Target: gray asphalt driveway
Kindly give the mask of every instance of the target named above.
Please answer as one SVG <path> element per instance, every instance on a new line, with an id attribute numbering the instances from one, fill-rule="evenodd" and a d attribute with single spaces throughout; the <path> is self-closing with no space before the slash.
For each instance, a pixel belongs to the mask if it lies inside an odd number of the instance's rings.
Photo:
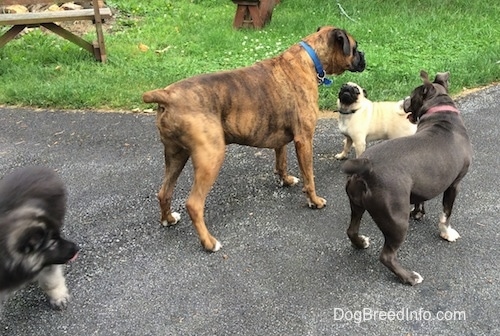
<path id="1" fill-rule="evenodd" d="M 349 217 L 349 206 L 344 190 L 345 179 L 334 156 L 341 148 L 342 137 L 338 132 L 335 118 L 319 120 L 315 141 L 315 171 L 318 194 L 329 201 L 323 210 L 308 210 L 300 187 L 280 188 L 273 173 L 273 151 L 229 145 L 223 169 L 207 201 L 206 220 L 211 231 L 224 245 L 218 253 L 208 253 L 202 250 L 184 207 L 193 174 L 188 165 L 178 182 L 173 207 L 183 215 L 177 227 L 165 228 L 159 225 L 159 211 L 155 195 L 160 185 L 163 173 L 162 146 L 158 139 L 152 115 L 136 114 L 48 111 L 0 108 L 0 175 L 21 165 L 41 164 L 57 169 L 70 190 L 65 235 L 79 243 L 82 249 L 79 259 L 67 267 L 67 280 L 73 299 L 66 311 L 59 312 L 50 310 L 42 292 L 35 285 L 19 291 L 6 304 L 0 324 L 0 335 L 390 335 L 499 335 L 500 254 L 498 220 L 499 207 L 498 194 L 500 87 L 496 86 L 458 100 L 475 149 L 473 166 L 464 181 L 452 218 L 453 224 L 462 237 L 454 244 L 439 239 L 437 224 L 441 200 L 429 201 L 424 221 L 412 223 L 408 237 L 399 254 L 402 264 L 422 275 L 425 282 L 415 287 L 404 286 L 377 260 L 383 237 L 367 214 L 364 218 L 361 231 L 373 239 L 370 248 L 361 252 L 352 248 L 345 233 Z M 293 148 L 289 145 L 290 171 L 299 174 Z"/>

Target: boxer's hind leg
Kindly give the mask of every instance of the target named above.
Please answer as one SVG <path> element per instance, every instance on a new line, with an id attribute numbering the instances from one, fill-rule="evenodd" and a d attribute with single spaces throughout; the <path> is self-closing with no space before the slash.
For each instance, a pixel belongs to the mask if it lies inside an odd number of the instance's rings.
<path id="1" fill-rule="evenodd" d="M 159 202 L 161 214 L 161 223 L 165 226 L 175 225 L 180 218 L 180 214 L 171 210 L 171 203 L 174 190 L 177 180 L 189 157 L 189 152 L 185 149 L 171 142 L 165 144 L 164 152 L 165 162 L 165 174 L 162 185 L 157 196 Z"/>
<path id="2" fill-rule="evenodd" d="M 189 196 L 186 203 L 186 207 L 190 217 L 197 232 L 201 243 L 204 248 L 209 251 L 218 251 L 222 246 L 218 240 L 209 233 L 204 218 L 204 211 L 206 198 L 217 177 L 224 159 L 225 153 L 225 144 L 221 135 L 220 140 L 212 138 L 208 141 L 200 142 L 197 147 L 193 149 L 191 156 L 194 170 L 194 182 Z"/>
<path id="3" fill-rule="evenodd" d="M 312 143 L 313 133 L 308 136 L 295 136 L 294 141 L 298 161 L 303 179 L 303 191 L 306 195 L 309 207 L 318 209 L 323 208 L 326 204 L 326 200 L 316 195 L 313 166 L 313 148 Z"/>
<path id="4" fill-rule="evenodd" d="M 280 179 L 281 185 L 286 186 L 291 186 L 295 185 L 300 181 L 296 176 L 288 175 L 287 168 L 287 147 L 286 145 L 275 149 L 276 162 L 275 163 L 275 170 L 276 174 L 278 174 Z"/>

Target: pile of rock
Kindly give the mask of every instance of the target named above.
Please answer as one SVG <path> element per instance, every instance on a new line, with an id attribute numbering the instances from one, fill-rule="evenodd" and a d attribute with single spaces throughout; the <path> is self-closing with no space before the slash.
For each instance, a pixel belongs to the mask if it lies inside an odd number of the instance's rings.
<path id="1" fill-rule="evenodd" d="M 17 5 L 0 6 L 0 13 L 13 14 L 18 14 L 30 12 L 56 11 L 71 10 L 77 10 L 85 8 L 92 8 L 91 1 L 74 1 L 76 2 L 55 3 L 51 5 L 43 4 L 37 4 L 25 6 L 16 4 Z M 98 0 L 99 7 L 105 7 L 104 1 Z"/>

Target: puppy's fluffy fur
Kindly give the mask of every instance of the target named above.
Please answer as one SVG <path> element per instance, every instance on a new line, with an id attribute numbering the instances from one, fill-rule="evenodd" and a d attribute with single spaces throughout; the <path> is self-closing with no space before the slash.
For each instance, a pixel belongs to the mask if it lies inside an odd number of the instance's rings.
<path id="1" fill-rule="evenodd" d="M 29 282 L 36 280 L 48 296 L 51 304 L 54 308 L 61 309 L 65 307 L 69 299 L 69 295 L 61 265 L 76 258 L 78 250 L 76 244 L 62 238 L 60 232 L 65 214 L 66 202 L 66 193 L 63 183 L 52 169 L 41 167 L 25 167 L 17 170 L 0 180 L 0 308 L 9 295 Z"/>
<path id="2" fill-rule="evenodd" d="M 366 150 L 366 143 L 370 141 L 391 139 L 414 134 L 418 127 L 407 120 L 407 114 L 403 109 L 403 100 L 396 102 L 372 102 L 367 97 L 366 91 L 357 84 L 350 82 L 343 85 L 339 92 L 337 104 L 340 115 L 338 124 L 340 132 L 345 136 L 343 152 L 334 155 L 338 159 L 347 159 L 353 142 L 357 158 Z"/>

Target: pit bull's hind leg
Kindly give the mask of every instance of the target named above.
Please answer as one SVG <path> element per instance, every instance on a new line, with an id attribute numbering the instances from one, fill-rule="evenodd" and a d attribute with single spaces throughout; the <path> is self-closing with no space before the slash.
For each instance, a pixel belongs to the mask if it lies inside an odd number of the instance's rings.
<path id="1" fill-rule="evenodd" d="M 206 198 L 210 190 L 216 179 L 224 159 L 225 151 L 225 144 L 221 137 L 220 141 L 213 139 L 197 146 L 192 153 L 192 159 L 194 171 L 194 182 L 190 194 L 186 203 L 186 207 L 195 228 L 198 234 L 201 243 L 204 248 L 209 251 L 218 251 L 222 246 L 217 239 L 210 234 L 206 226 L 204 219 L 204 211 Z"/>
<path id="2" fill-rule="evenodd" d="M 165 147 L 164 153 L 165 159 L 165 174 L 162 185 L 157 196 L 159 201 L 161 213 L 161 222 L 163 226 L 168 226 L 176 224 L 180 218 L 179 213 L 171 211 L 171 202 L 176 182 L 189 157 L 188 151 L 170 142 Z"/>
<path id="3" fill-rule="evenodd" d="M 456 241 L 460 236 L 458 232 L 451 227 L 449 220 L 456 197 L 458 190 L 456 185 L 452 185 L 444 192 L 443 197 L 443 212 L 440 217 L 439 225 L 440 235 L 445 240 L 452 242 Z"/>
<path id="4" fill-rule="evenodd" d="M 418 273 L 404 269 L 400 264 L 397 258 L 397 252 L 398 250 L 405 240 L 409 224 L 409 209 L 407 204 L 402 206 L 408 208 L 408 211 L 403 211 L 399 210 L 397 214 L 392 211 L 392 214 L 387 211 L 383 211 L 386 213 L 381 213 L 379 208 L 376 218 L 372 214 L 372 217 L 380 229 L 383 233 L 385 240 L 384 245 L 378 259 L 405 283 L 412 285 L 415 285 L 422 282 L 423 278 Z"/>
<path id="5" fill-rule="evenodd" d="M 350 203 L 351 209 L 351 215 L 350 224 L 347 230 L 347 234 L 352 243 L 356 248 L 363 249 L 368 248 L 370 243 L 369 238 L 363 235 L 359 235 L 359 229 L 362 217 L 365 211 L 364 207 L 357 206 L 351 199 Z"/>
<path id="6" fill-rule="evenodd" d="M 286 145 L 275 149 L 275 154 L 276 158 L 275 167 L 276 173 L 279 175 L 281 184 L 284 186 L 291 186 L 295 185 L 300 181 L 296 176 L 288 175 L 287 168 L 287 147 Z"/>
<path id="7" fill-rule="evenodd" d="M 366 186 L 363 180 L 356 176 L 350 176 L 347 181 L 345 190 L 349 198 L 350 205 L 351 211 L 351 215 L 350 224 L 347 230 L 347 234 L 352 243 L 355 247 L 360 249 L 369 247 L 369 238 L 363 235 L 359 235 L 359 229 L 361 221 L 363 215 L 366 210 L 363 205 L 363 198 L 366 193 Z"/>

